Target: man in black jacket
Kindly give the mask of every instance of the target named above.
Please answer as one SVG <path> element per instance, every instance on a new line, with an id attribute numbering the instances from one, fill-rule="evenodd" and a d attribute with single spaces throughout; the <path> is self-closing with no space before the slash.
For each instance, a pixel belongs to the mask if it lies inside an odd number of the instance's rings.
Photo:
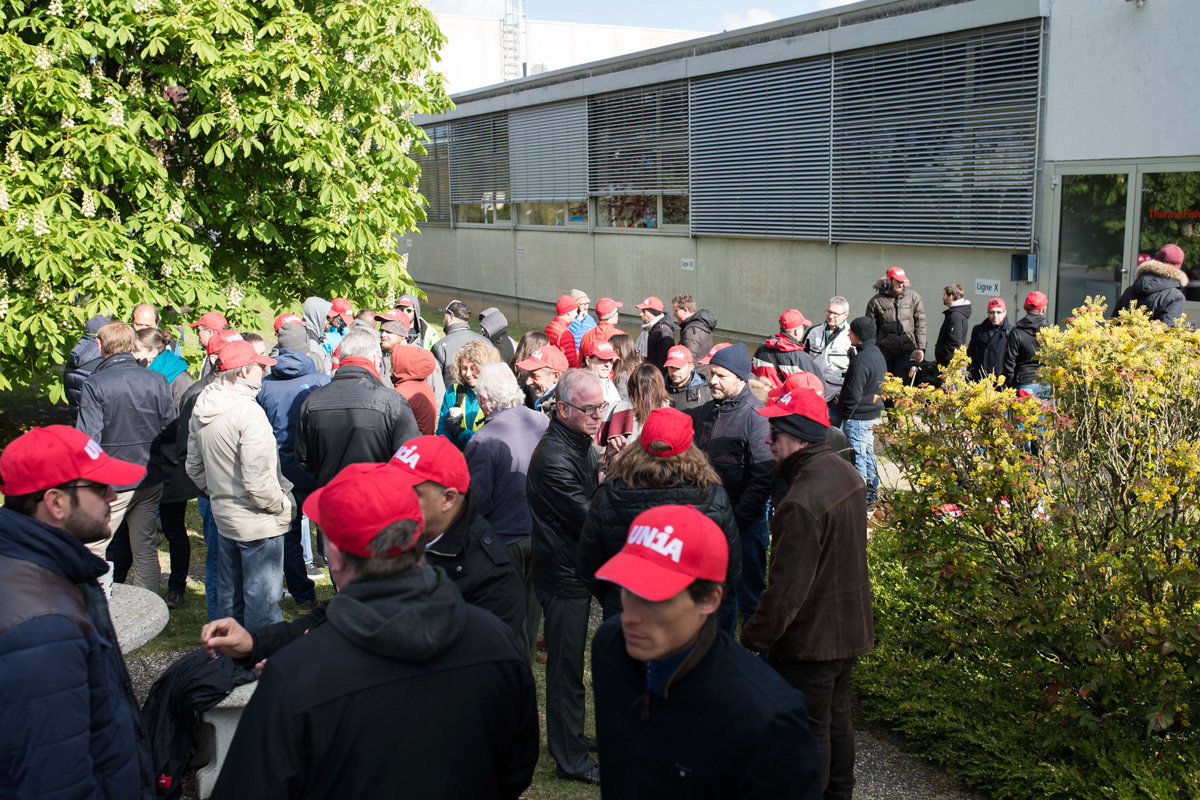
<path id="1" fill-rule="evenodd" d="M 311 392 L 301 406 L 294 451 L 297 465 L 321 486 L 325 485 L 348 464 L 363 462 L 384 463 L 407 441 L 420 435 L 415 418 L 404 397 L 381 383 L 380 375 L 381 353 L 378 335 L 373 331 L 357 326 L 349 330 L 339 345 L 340 366 L 329 383 Z"/>
<path id="2" fill-rule="evenodd" d="M 694 369 L 694 359 L 691 351 L 686 345 L 678 345 L 670 349 L 664 365 L 667 377 L 666 388 L 672 403 L 676 409 L 686 412 L 703 405 L 712 399 L 711 391 L 704 374 Z"/>
<path id="3" fill-rule="evenodd" d="M 114 487 L 118 497 L 112 505 L 111 530 L 115 531 L 124 519 L 128 526 L 133 565 L 128 583 L 158 593 L 161 575 L 157 552 L 156 518 L 164 480 L 162 448 L 165 434 L 178 416 L 169 385 L 162 374 L 141 367 L 132 356 L 134 332 L 126 323 L 114 321 L 102 326 L 97 335 L 103 360 L 83 384 L 76 428 L 86 433 L 115 457 L 146 467 L 145 477 L 133 485 Z M 89 550 L 104 558 L 110 537 L 105 541 L 88 544 Z"/>
<path id="4" fill-rule="evenodd" d="M 1008 335 L 1004 366 L 1006 385 L 1036 395 L 1040 392 L 1040 386 L 1036 383 L 1037 373 L 1040 368 L 1038 357 L 1039 345 L 1037 339 L 1038 331 L 1048 325 L 1045 314 L 1048 303 L 1047 295 L 1039 291 L 1029 293 L 1024 303 L 1025 316 L 1014 327 Z"/>
<path id="5" fill-rule="evenodd" d="M 97 315 L 87 321 L 84 334 L 72 349 L 68 355 L 63 374 L 65 394 L 72 412 L 77 414 L 83 384 L 103 359 L 100 352 L 97 336 L 100 327 L 112 320 L 107 316 Z"/>
<path id="6" fill-rule="evenodd" d="M 874 427 L 878 423 L 884 406 L 882 396 L 882 383 L 887 373 L 887 363 L 876 343 L 875 321 L 869 317 L 859 317 L 852 321 L 850 327 L 850 341 L 857 351 L 852 358 L 846 373 L 840 400 L 840 407 L 843 419 L 842 428 L 855 451 L 855 465 L 867 488 L 867 504 L 877 501 L 879 480 L 874 448 Z"/>
<path id="7" fill-rule="evenodd" d="M 731 635 L 736 631 L 738 612 L 749 618 L 757 606 L 759 596 L 765 587 L 767 550 L 768 546 L 767 509 L 771 486 L 770 472 L 775 465 L 765 440 L 769 426 L 766 420 L 754 412 L 764 406 L 752 393 L 747 382 L 751 375 L 751 359 L 745 346 L 739 343 L 715 351 L 710 360 L 709 385 L 713 400 L 689 412 L 695 423 L 694 444 L 709 456 L 732 503 L 742 547 L 742 574 L 730 598 L 725 598 L 719 616 L 721 627 Z"/>
<path id="8" fill-rule="evenodd" d="M 475 498 L 469 493 L 470 477 L 465 456 L 450 440 L 442 436 L 422 436 L 401 447 L 391 460 L 408 478 L 419 498 L 426 527 L 422 536 L 427 564 L 442 568 L 459 589 L 466 602 L 493 613 L 511 628 L 518 639 L 522 636 L 526 609 L 523 583 L 502 541 L 485 518 L 478 514 Z"/>
<path id="9" fill-rule="evenodd" d="M 947 307 L 944 313 L 944 319 L 935 346 L 935 359 L 938 366 L 943 367 L 948 366 L 956 350 L 967 342 L 972 307 L 970 301 L 965 299 L 963 287 L 957 284 L 946 286 L 943 293 L 943 304 Z"/>
<path id="10" fill-rule="evenodd" d="M 1003 374 L 1008 334 L 1012 328 L 1007 319 L 1006 304 L 1002 298 L 996 297 L 988 301 L 987 319 L 974 327 L 967 348 L 967 355 L 970 361 L 969 378 L 974 381 L 980 380 L 985 376 Z"/>
<path id="11" fill-rule="evenodd" d="M 675 344 L 675 325 L 665 314 L 662 301 L 657 297 L 651 296 L 635 306 L 640 311 L 642 321 L 641 332 L 635 342 L 637 351 L 645 357 L 646 361 L 661 369 L 663 368 L 669 351 Z"/>
<path id="12" fill-rule="evenodd" d="M 527 494 L 532 519 L 535 556 L 534 590 L 545 615 L 544 635 L 547 643 L 546 702 L 548 749 L 556 761 L 558 777 L 599 784 L 599 767 L 590 755 L 584 735 L 585 697 L 583 673 L 591 593 L 576 571 L 576 554 L 579 538 L 598 484 L 599 462 L 592 442 L 602 424 L 605 407 L 601 382 L 592 372 L 574 368 L 563 375 L 556 388 L 556 412 L 532 456 L 528 471 Z"/>
<path id="13" fill-rule="evenodd" d="M 821 797 L 819 749 L 808 728 L 805 697 L 717 627 L 716 615 L 721 603 L 728 548 L 720 527 L 693 508 L 667 504 L 644 512 L 633 520 L 624 548 L 598 570 L 597 577 L 620 586 L 623 612 L 602 625 L 594 638 L 592 652 L 598 747 L 606 769 L 601 797 L 628 800 L 686 797 L 690 799 L 814 800 Z"/>
<path id="14" fill-rule="evenodd" d="M 697 305 L 691 294 L 681 294 L 673 298 L 672 302 L 674 319 L 679 323 L 679 344 L 689 349 L 695 361 L 701 358 L 713 347 L 713 333 L 719 321 L 709 309 L 697 309 Z"/>
<path id="15" fill-rule="evenodd" d="M 441 374 L 445 387 L 451 387 L 454 382 L 452 371 L 455 361 L 455 354 L 467 342 L 478 339 L 487 342 L 487 338 L 471 330 L 469 321 L 471 313 L 469 307 L 461 301 L 453 300 L 443 310 L 443 328 L 445 335 L 429 348 L 434 356 Z M 437 399 L 440 404 L 442 398 L 438 396 Z"/>
<path id="16" fill-rule="evenodd" d="M 254 696 L 244 712 L 213 794 L 213 798 L 251 797 L 266 800 L 277 798 L 422 797 L 517 798 L 529 786 L 538 755 L 536 691 L 531 673 L 510 632 L 494 615 L 466 604 L 448 577 L 424 563 L 419 502 L 406 477 L 394 464 L 353 464 L 308 498 L 304 510 L 323 530 L 329 562 L 342 591 L 325 607 L 325 620 L 269 656 Z M 240 657 L 251 655 L 245 632 L 223 620 L 207 625 L 201 635 L 206 647 Z M 267 629 L 300 628 L 296 623 L 281 623 Z"/>

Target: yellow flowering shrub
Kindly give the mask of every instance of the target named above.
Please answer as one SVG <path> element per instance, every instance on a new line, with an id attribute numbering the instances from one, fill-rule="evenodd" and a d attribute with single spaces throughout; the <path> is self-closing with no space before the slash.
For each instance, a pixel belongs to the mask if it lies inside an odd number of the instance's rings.
<path id="1" fill-rule="evenodd" d="M 1109 720 L 1130 719 L 1150 732 L 1188 729 L 1197 724 L 1200 694 L 1200 333 L 1185 324 L 1169 329 L 1136 310 L 1106 322 L 1103 307 L 1089 300 L 1060 328 L 1047 328 L 1039 335 L 1043 399 L 1019 396 L 998 377 L 975 383 L 965 379 L 963 349 L 945 371 L 943 387 L 909 387 L 890 377 L 884 391 L 896 403 L 880 433 L 887 455 L 899 466 L 913 491 L 893 495 L 892 530 L 909 556 L 906 567 L 929 591 L 928 639 L 949 652 L 967 653 L 1035 676 L 1046 695 L 1038 700 L 1039 713 L 1093 727 Z"/>

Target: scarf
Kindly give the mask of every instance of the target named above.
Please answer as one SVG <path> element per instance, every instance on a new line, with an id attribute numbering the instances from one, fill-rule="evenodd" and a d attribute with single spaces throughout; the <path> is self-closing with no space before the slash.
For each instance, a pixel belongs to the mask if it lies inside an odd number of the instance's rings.
<path id="1" fill-rule="evenodd" d="M 169 385 L 180 374 L 187 371 L 188 366 L 185 360 L 171 350 L 167 349 L 161 352 L 151 363 L 147 368 L 164 375 Z"/>
<path id="2" fill-rule="evenodd" d="M 372 359 L 362 356 L 351 356 L 351 357 L 340 358 L 339 367 L 351 365 L 362 367 L 370 372 L 378 381 L 382 382 L 379 372 Z"/>

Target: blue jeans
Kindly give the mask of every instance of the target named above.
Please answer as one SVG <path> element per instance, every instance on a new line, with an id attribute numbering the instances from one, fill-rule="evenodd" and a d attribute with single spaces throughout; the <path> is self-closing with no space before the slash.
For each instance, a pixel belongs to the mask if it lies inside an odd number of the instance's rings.
<path id="1" fill-rule="evenodd" d="M 874 427 L 880 421 L 877 419 L 861 420 L 848 419 L 843 421 L 842 427 L 856 455 L 855 465 L 867 487 L 867 502 L 874 502 L 878 497 L 879 478 L 874 448 Z"/>
<path id="2" fill-rule="evenodd" d="M 767 555 L 770 540 L 768 516 L 765 512 L 762 517 L 744 530 L 739 531 L 742 550 L 742 568 L 741 577 L 734 590 L 738 610 L 746 620 L 752 616 L 758 605 L 760 596 L 766 587 Z"/>
<path id="3" fill-rule="evenodd" d="M 210 500 L 202 496 L 197 499 L 198 510 L 202 521 L 202 532 L 206 548 L 205 573 L 205 590 L 209 622 L 218 619 L 219 593 L 218 565 L 221 540 L 214 518 L 211 512 Z"/>
<path id="4" fill-rule="evenodd" d="M 311 492 L 293 489 L 293 495 L 297 512 L 284 536 L 284 574 L 288 589 L 297 605 L 304 605 L 316 599 L 314 582 L 307 576 L 302 539 L 302 529 L 303 515 L 300 509 Z"/>
<path id="5" fill-rule="evenodd" d="M 226 539 L 220 548 L 219 569 L 220 600 L 219 617 L 234 617 L 244 628 L 251 631 L 283 620 L 279 605 L 282 595 L 284 548 L 284 535 L 246 542 Z"/>

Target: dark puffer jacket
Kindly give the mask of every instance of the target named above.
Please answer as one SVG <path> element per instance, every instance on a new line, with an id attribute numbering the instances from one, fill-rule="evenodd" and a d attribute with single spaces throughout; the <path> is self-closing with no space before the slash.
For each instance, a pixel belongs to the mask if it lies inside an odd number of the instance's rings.
<path id="1" fill-rule="evenodd" d="M 621 479 L 606 481 L 597 490 L 579 541 L 577 561 L 578 574 L 589 583 L 594 596 L 601 602 L 605 619 L 621 612 L 620 588 L 605 581 L 596 581 L 595 572 L 609 559 L 620 551 L 625 543 L 634 518 L 644 511 L 662 505 L 691 505 L 714 522 L 723 530 L 729 543 L 729 561 L 726 580 L 726 594 L 741 576 L 741 546 L 731 504 L 723 487 L 719 486 L 706 490 L 696 486 L 677 484 L 673 486 L 648 488 L 632 488 Z"/>
<path id="2" fill-rule="evenodd" d="M 481 332 L 497 349 L 503 362 L 507 364 L 511 363 L 515 350 L 512 340 L 508 336 L 508 321 L 505 315 L 496 308 L 490 308 L 483 311 L 480 323 Z"/>
<path id="3" fill-rule="evenodd" d="M 753 394 L 748 386 L 736 397 L 720 402 L 712 401 L 689 412 L 694 422 L 694 444 L 709 456 L 733 505 L 735 518 L 739 530 L 744 530 L 762 518 L 769 498 L 771 483 L 769 475 L 775 463 L 765 439 L 769 428 L 768 420 L 755 412 L 764 406 Z"/>
<path id="4" fill-rule="evenodd" d="M 1022 318 L 1008 334 L 1004 368 L 1007 386 L 1016 387 L 1035 383 L 1040 365 L 1038 358 L 1039 346 L 1037 340 L 1037 332 L 1048 325 L 1044 315 L 1031 313 Z"/>
<path id="5" fill-rule="evenodd" d="M 663 370 L 669 351 L 675 344 L 675 325 L 665 316 L 649 327 L 647 334 L 647 344 L 646 361 Z"/>
<path id="6" fill-rule="evenodd" d="M 588 597 L 588 589 L 576 571 L 578 541 L 598 485 L 599 461 L 591 438 L 567 427 L 556 415 L 551 420 L 531 458 L 527 478 L 527 497 L 532 518 L 535 555 L 534 586 L 553 595 L 568 597 Z"/>
<path id="7" fill-rule="evenodd" d="M 303 491 L 317 488 L 315 483 L 295 462 L 295 438 L 302 404 L 312 391 L 330 382 L 330 377 L 318 371 L 315 363 L 309 355 L 288 349 L 281 349 L 276 356 L 277 363 L 263 379 L 256 401 L 263 408 L 272 427 L 279 452 L 279 462 L 282 473 L 293 485 L 294 489 Z"/>
<path id="8" fill-rule="evenodd" d="M 962 299 L 944 311 L 944 319 L 935 346 L 934 355 L 938 366 L 947 366 L 958 348 L 967 342 L 970 318 L 972 310 L 971 302 Z"/>
<path id="9" fill-rule="evenodd" d="M 68 533 L 6 508 L 0 510 L 0 677 L 0 798 L 155 798 L 150 751 L 141 716 L 109 616 L 108 605 L 96 579 L 105 573 L 105 564 Z"/>
<path id="10" fill-rule="evenodd" d="M 877 294 L 867 303 L 866 315 L 876 321 L 876 342 L 881 350 L 896 353 L 909 353 L 915 350 L 926 351 L 927 335 L 927 322 L 922 300 L 919 294 L 907 287 L 899 296 L 892 295 L 887 288 L 887 280 L 876 283 Z"/>
<path id="11" fill-rule="evenodd" d="M 108 355 L 84 383 L 76 426 L 96 441 L 113 457 L 147 467 L 146 475 L 137 486 L 152 486 L 164 481 L 162 446 L 167 443 L 165 433 L 178 434 L 170 425 L 178 416 L 169 384 L 163 375 L 141 367 L 129 352 Z M 134 487 L 113 487 L 118 493 Z"/>
<path id="12" fill-rule="evenodd" d="M 1007 317 L 997 327 L 989 319 L 973 327 L 967 353 L 970 362 L 969 377 L 973 380 L 979 381 L 986 375 L 1003 375 L 1008 333 L 1012 330 Z"/>
<path id="13" fill-rule="evenodd" d="M 86 335 L 81 338 L 68 355 L 63 374 L 65 391 L 70 408 L 74 410 L 78 408 L 83 385 L 86 379 L 102 361 L 98 341 L 94 335 Z"/>
<path id="14" fill-rule="evenodd" d="M 1114 317 L 1121 311 L 1129 308 L 1135 300 L 1140 308 L 1149 309 L 1151 320 L 1161 321 L 1168 326 L 1173 327 L 1184 310 L 1185 298 L 1182 288 L 1188 285 L 1188 275 L 1182 270 L 1158 261 L 1150 260 L 1138 266 L 1133 282 L 1120 297 L 1112 312 Z"/>
<path id="15" fill-rule="evenodd" d="M 669 797 L 702 800 L 818 800 L 821 796 L 821 750 L 809 727 L 804 694 L 788 685 L 778 673 L 722 632 L 715 633 L 711 622 L 702 630 L 700 639 L 662 686 L 647 690 L 647 663 L 628 656 L 619 617 L 604 622 L 594 637 L 591 653 L 599 752 L 603 765 L 603 797 L 624 800 L 662 800 Z"/>
<path id="16" fill-rule="evenodd" d="M 866 486 L 854 467 L 833 453 L 827 442 L 801 449 L 781 462 L 775 472 L 789 486 L 771 521 L 771 559 L 767 586 L 751 619 L 744 624 L 740 641 L 753 652 L 769 651 L 772 659 L 807 661 L 827 661 L 851 658 L 867 652 L 874 646 L 874 630 L 866 547 L 867 541 Z"/>
<path id="17" fill-rule="evenodd" d="M 407 441 L 420 435 L 414 416 L 403 396 L 382 384 L 378 378 L 363 366 L 347 365 L 338 369 L 329 384 L 312 391 L 301 406 L 294 451 L 296 464 L 320 486 L 324 486 L 350 463 L 385 462 Z"/>
<path id="18" fill-rule="evenodd" d="M 690 317 L 679 324 L 679 343 L 690 350 L 696 363 L 703 358 L 714 345 L 713 334 L 718 323 L 717 318 L 709 309 L 700 309 Z"/>

